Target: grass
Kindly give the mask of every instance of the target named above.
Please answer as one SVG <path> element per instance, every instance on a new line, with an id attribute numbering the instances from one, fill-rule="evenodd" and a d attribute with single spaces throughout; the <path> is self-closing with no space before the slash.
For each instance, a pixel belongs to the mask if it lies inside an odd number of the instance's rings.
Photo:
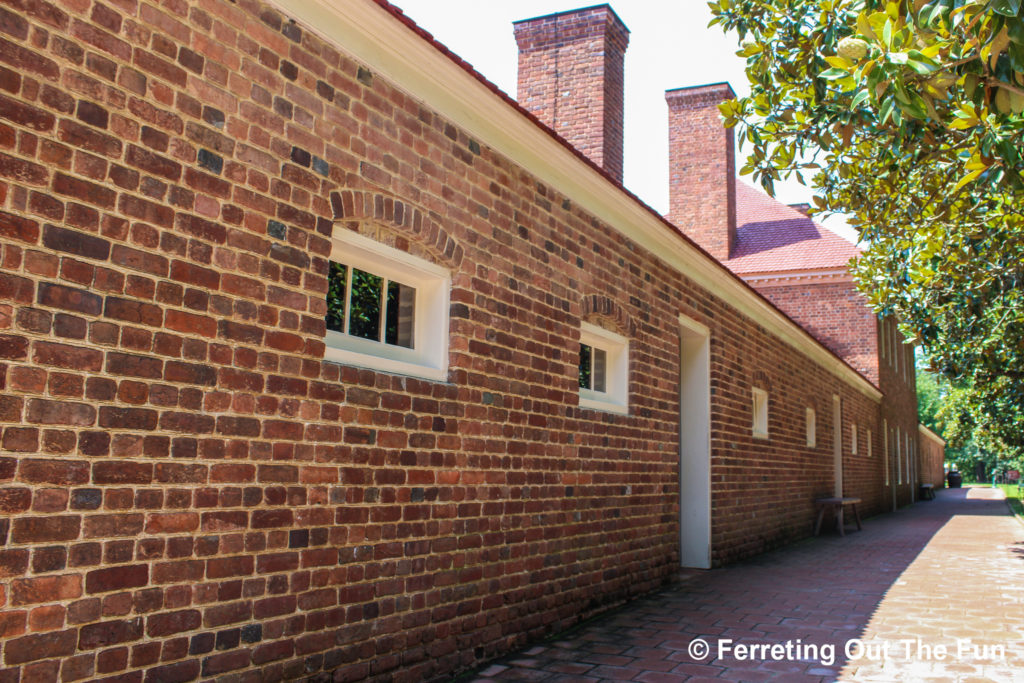
<path id="1" fill-rule="evenodd" d="M 1016 516 L 1024 521 L 1024 502 L 1022 502 L 1022 494 L 1016 484 L 998 484 L 997 487 L 1002 489 L 1011 508 Z"/>

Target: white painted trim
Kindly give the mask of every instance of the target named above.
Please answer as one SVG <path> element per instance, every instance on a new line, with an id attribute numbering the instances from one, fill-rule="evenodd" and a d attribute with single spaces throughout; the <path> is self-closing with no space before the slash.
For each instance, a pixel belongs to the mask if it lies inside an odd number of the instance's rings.
<path id="1" fill-rule="evenodd" d="M 806 446 L 810 448 L 814 448 L 817 446 L 816 439 L 816 411 L 810 407 L 805 407 L 805 426 Z"/>
<path id="2" fill-rule="evenodd" d="M 845 269 L 835 270 L 777 271 L 747 272 L 738 273 L 736 274 L 749 284 L 760 287 L 785 286 L 796 284 L 841 283 L 853 283 L 854 279 L 851 273 Z"/>
<path id="3" fill-rule="evenodd" d="M 392 373 L 414 376 L 432 380 L 447 381 L 448 373 L 450 274 L 447 269 L 349 230 L 338 230 L 333 237 L 330 259 L 413 287 L 416 291 L 412 349 L 359 338 L 333 330 L 326 330 L 324 360 Z"/>
<path id="4" fill-rule="evenodd" d="M 834 472 L 834 497 L 843 497 L 844 481 L 844 476 L 842 442 L 842 403 L 839 395 L 833 394 L 832 398 L 833 416 L 833 450 Z"/>
<path id="5" fill-rule="evenodd" d="M 711 526 L 711 447 L 710 330 L 705 326 L 680 314 L 679 430 L 679 518 L 680 566 L 705 569 L 711 566 L 712 545 Z"/>
<path id="6" fill-rule="evenodd" d="M 606 361 L 606 392 L 601 392 L 583 388 L 579 390 L 579 407 L 623 414 L 629 414 L 628 382 L 629 378 L 629 339 L 591 323 L 581 322 L 580 343 L 606 351 L 607 356 Z"/>
<path id="7" fill-rule="evenodd" d="M 769 439 L 769 397 L 766 390 L 755 387 L 752 390 L 752 419 L 751 428 L 753 437 L 757 439 Z"/>
<path id="8" fill-rule="evenodd" d="M 266 0 L 284 13 L 335 45 L 482 142 L 569 197 L 572 201 L 687 277 L 876 402 L 883 396 L 872 384 L 728 270 L 672 228 L 659 215 L 552 137 L 548 132 L 466 70 L 372 0 Z"/>

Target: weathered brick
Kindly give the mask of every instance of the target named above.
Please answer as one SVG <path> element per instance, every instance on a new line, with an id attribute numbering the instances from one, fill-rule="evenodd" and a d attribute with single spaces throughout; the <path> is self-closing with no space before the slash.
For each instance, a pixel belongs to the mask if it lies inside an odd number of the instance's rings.
<path id="1" fill-rule="evenodd" d="M 88 258 L 106 260 L 110 253 L 110 242 L 102 238 L 48 224 L 44 226 L 43 237 L 43 245 L 55 251 L 68 253 Z"/>
<path id="2" fill-rule="evenodd" d="M 87 291 L 44 282 L 39 285 L 37 301 L 40 305 L 48 306 L 87 315 L 99 315 L 101 309 L 102 297 Z"/>
<path id="3" fill-rule="evenodd" d="M 89 426 L 95 423 L 96 417 L 96 410 L 92 405 L 62 401 L 53 401 L 42 399 L 31 399 L 27 402 L 25 418 L 29 423 L 42 424 L 81 426 Z"/>
<path id="4" fill-rule="evenodd" d="M 42 543 L 74 540 L 78 537 L 82 518 L 76 515 L 66 516 L 26 517 L 14 518 L 11 529 L 11 538 L 16 543 Z"/>
<path id="5" fill-rule="evenodd" d="M 37 342 L 33 348 L 33 361 L 43 365 L 49 365 L 89 372 L 95 372 L 102 368 L 103 353 L 98 350 L 50 342 Z"/>
<path id="6" fill-rule="evenodd" d="M 79 632 L 78 649 L 83 650 L 89 650 L 137 640 L 143 637 L 143 617 L 137 617 L 129 620 L 109 621 L 96 623 L 83 626 Z"/>
<path id="7" fill-rule="evenodd" d="M 11 598 L 13 606 L 63 601 L 78 598 L 82 593 L 82 580 L 79 574 L 66 574 L 58 576 L 50 576 L 18 579 L 11 582 Z"/>
<path id="8" fill-rule="evenodd" d="M 7 642 L 4 649 L 4 655 L 5 663 L 9 665 L 18 665 L 45 659 L 51 659 L 70 655 L 75 651 L 77 644 L 77 629 L 24 636 Z"/>
<path id="9" fill-rule="evenodd" d="M 147 565 L 126 565 L 90 571 L 86 575 L 86 593 L 100 593 L 140 587 L 148 584 L 149 571 Z"/>
<path id="10" fill-rule="evenodd" d="M 56 122 L 56 116 L 46 111 L 0 94 L 0 110 L 2 118 L 21 126 L 27 127 L 40 132 L 52 130 Z M 0 38 L 1 44 L 7 43 Z"/>
<path id="11" fill-rule="evenodd" d="M 9 213 L 0 211 L 0 237 L 16 240 L 29 243 L 34 243 L 38 240 L 40 232 L 38 223 L 27 218 Z"/>
<path id="12" fill-rule="evenodd" d="M 8 335 L 0 335 L 0 359 L 15 360 L 22 360 L 27 359 L 28 351 L 28 339 L 22 336 Z"/>

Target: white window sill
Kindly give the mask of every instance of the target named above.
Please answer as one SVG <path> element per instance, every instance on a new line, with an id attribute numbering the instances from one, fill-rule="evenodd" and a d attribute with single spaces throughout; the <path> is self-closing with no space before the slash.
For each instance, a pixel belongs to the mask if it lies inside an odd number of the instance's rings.
<path id="1" fill-rule="evenodd" d="M 601 398 L 602 394 L 581 388 L 580 393 L 579 408 L 590 409 L 624 415 L 629 415 L 629 410 L 628 405 L 624 405 L 620 403 Z"/>

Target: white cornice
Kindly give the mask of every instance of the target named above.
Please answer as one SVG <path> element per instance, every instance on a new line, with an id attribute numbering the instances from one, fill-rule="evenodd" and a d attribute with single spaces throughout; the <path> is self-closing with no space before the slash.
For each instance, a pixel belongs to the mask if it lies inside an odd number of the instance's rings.
<path id="1" fill-rule="evenodd" d="M 671 229 L 655 213 L 564 146 L 523 113 L 373 0 L 266 0 L 279 9 L 414 97 L 500 154 L 512 160 L 583 208 L 700 285 L 874 400 L 879 401 L 882 395 L 869 381 L 832 354 L 798 326 L 714 260 Z"/>
<path id="2" fill-rule="evenodd" d="M 749 284 L 760 287 L 783 286 L 798 284 L 821 283 L 853 283 L 854 279 L 849 270 L 844 268 L 828 270 L 777 271 L 752 272 L 748 273 L 737 273 L 737 275 Z"/>

